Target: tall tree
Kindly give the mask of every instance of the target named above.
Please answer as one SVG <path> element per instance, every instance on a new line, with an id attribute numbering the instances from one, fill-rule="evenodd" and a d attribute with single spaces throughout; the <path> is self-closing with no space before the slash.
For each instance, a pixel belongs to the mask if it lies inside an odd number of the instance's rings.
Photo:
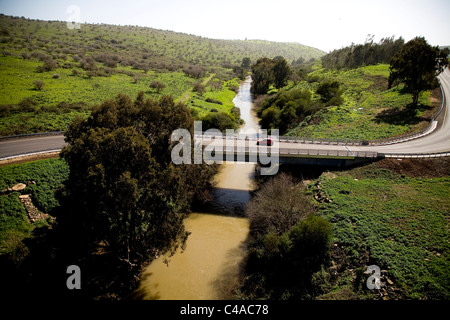
<path id="1" fill-rule="evenodd" d="M 274 59 L 275 63 L 273 67 L 274 79 L 274 84 L 277 89 L 284 87 L 288 78 L 291 73 L 291 69 L 286 61 L 283 57 L 278 57 Z"/>
<path id="2" fill-rule="evenodd" d="M 317 90 L 317 92 L 321 97 L 321 101 L 327 106 L 328 106 L 332 105 L 337 106 L 341 105 L 344 101 L 341 95 L 342 95 L 343 91 L 340 87 L 340 83 L 337 81 L 323 81 L 319 86 Z"/>
<path id="3" fill-rule="evenodd" d="M 172 98 L 164 96 L 158 102 L 150 99 L 145 100 L 142 92 L 134 102 L 125 94 L 106 101 L 95 108 L 87 120 L 78 119 L 69 126 L 66 135 L 67 146 L 60 153 L 70 166 L 70 175 L 65 187 L 64 210 L 59 218 L 76 234 L 82 235 L 76 240 L 84 242 L 85 248 L 94 250 L 98 243 L 104 243 L 111 254 L 133 267 L 137 267 L 149 257 L 152 252 L 170 250 L 184 243 L 187 237 L 183 224 L 183 219 L 195 194 L 204 187 L 213 173 L 207 165 L 173 165 L 170 155 L 173 145 L 169 138 L 175 129 L 182 128 L 193 131 L 193 122 L 188 109 L 182 104 L 175 104 Z"/>
<path id="4" fill-rule="evenodd" d="M 448 49 L 439 50 L 439 47 L 431 47 L 423 37 L 417 37 L 404 44 L 401 48 L 394 56 L 391 61 L 390 67 L 389 88 L 402 83 L 406 84 L 406 89 L 412 94 L 413 98 L 412 107 L 417 107 L 418 102 L 421 92 L 436 88 L 439 84 L 437 77 L 444 69 L 448 64 Z"/>
<path id="5" fill-rule="evenodd" d="M 242 61 L 241 66 L 244 69 L 250 69 L 251 65 L 251 59 L 248 57 L 244 57 Z"/>
<path id="6" fill-rule="evenodd" d="M 255 94 L 265 94 L 274 81 L 274 76 L 273 69 L 274 63 L 272 59 L 266 58 L 260 58 L 252 67 L 252 76 L 253 80 L 252 87 L 252 92 Z"/>

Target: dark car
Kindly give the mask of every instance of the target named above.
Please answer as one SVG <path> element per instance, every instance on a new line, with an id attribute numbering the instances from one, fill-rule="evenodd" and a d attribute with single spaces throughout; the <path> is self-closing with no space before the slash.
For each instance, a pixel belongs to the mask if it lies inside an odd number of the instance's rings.
<path id="1" fill-rule="evenodd" d="M 273 144 L 273 140 L 269 138 L 263 138 L 265 139 L 261 139 L 257 140 L 257 145 L 261 145 L 272 146 Z"/>

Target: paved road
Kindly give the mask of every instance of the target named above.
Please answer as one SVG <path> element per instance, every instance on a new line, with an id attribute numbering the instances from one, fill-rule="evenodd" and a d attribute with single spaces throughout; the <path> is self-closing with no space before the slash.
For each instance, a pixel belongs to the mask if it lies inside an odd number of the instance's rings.
<path id="1" fill-rule="evenodd" d="M 0 141 L 0 159 L 10 156 L 36 153 L 45 151 L 49 151 L 60 150 L 65 144 L 64 137 L 61 133 L 57 135 L 47 135 L 41 136 L 23 137 L 17 138 L 7 139 Z"/>
<path id="2" fill-rule="evenodd" d="M 388 145 L 362 146 L 353 146 L 299 143 L 293 143 L 281 142 L 277 144 L 280 150 L 293 149 L 298 150 L 345 151 L 356 152 L 360 151 L 381 153 L 412 154 L 450 152 L 450 116 L 447 115 L 450 108 L 450 71 L 447 69 L 439 76 L 444 93 L 447 98 L 444 104 L 442 125 L 431 133 L 425 136 L 408 141 L 396 143 Z M 52 135 L 48 136 L 35 136 L 1 140 L 0 143 L 0 160 L 10 156 L 48 151 L 60 150 L 65 144 L 63 135 Z M 244 141 L 238 141 L 235 145 L 242 146 L 249 145 L 249 143 Z M 216 141 L 216 143 L 225 145 L 226 141 Z"/>

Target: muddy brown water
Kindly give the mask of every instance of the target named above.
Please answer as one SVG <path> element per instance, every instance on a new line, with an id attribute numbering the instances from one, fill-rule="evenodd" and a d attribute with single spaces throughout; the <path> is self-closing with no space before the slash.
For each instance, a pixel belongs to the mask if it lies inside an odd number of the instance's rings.
<path id="1" fill-rule="evenodd" d="M 212 192 L 214 198 L 213 205 L 214 211 L 203 213 L 191 213 L 185 220 L 185 226 L 187 231 L 191 232 L 184 251 L 178 250 L 172 257 L 160 256 L 147 266 L 143 272 L 138 290 L 143 299 L 180 300 L 215 300 L 228 298 L 231 291 L 238 282 L 240 266 L 245 258 L 246 252 L 244 243 L 248 235 L 249 229 L 248 219 L 235 215 L 243 210 L 250 197 L 250 192 L 253 187 L 254 164 L 248 163 L 224 163 L 215 177 L 216 185 Z M 250 92 L 251 78 L 247 78 L 240 86 L 239 91 L 233 101 L 236 107 L 240 108 L 241 117 L 246 122 L 240 129 L 241 133 L 259 129 L 258 121 L 252 107 L 252 100 Z"/>

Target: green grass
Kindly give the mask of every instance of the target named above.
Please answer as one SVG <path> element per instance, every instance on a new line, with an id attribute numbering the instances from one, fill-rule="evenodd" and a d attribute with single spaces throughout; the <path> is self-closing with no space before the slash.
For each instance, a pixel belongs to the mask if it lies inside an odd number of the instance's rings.
<path id="1" fill-rule="evenodd" d="M 342 83 L 344 104 L 338 107 L 331 107 L 321 110 L 313 116 L 306 118 L 304 122 L 289 131 L 286 135 L 297 136 L 307 136 L 317 138 L 337 138 L 370 140 L 386 138 L 424 129 L 430 123 L 427 119 L 431 113 L 431 92 L 425 92 L 420 99 L 421 108 L 415 113 L 408 112 L 404 109 L 411 101 L 411 95 L 403 93 L 400 87 L 387 90 L 387 80 L 389 76 L 389 65 L 381 64 L 380 65 L 368 66 L 345 71 L 322 69 L 315 70 L 310 75 L 319 79 L 336 80 Z M 319 83 L 309 83 L 304 81 L 296 86 L 302 89 L 307 89 L 314 92 Z M 320 99 L 317 95 L 312 99 Z"/>
<path id="2" fill-rule="evenodd" d="M 165 73 L 143 72 L 135 72 L 140 79 L 134 84 L 134 78 L 126 74 L 117 73 L 107 77 L 93 77 L 89 79 L 79 68 L 80 75 L 73 75 L 71 70 L 60 68 L 55 70 L 41 73 L 35 71 L 36 66 L 41 64 L 34 61 L 24 60 L 20 58 L 8 56 L 9 57 L 0 57 L 0 72 L 2 79 L 0 86 L 0 104 L 17 104 L 26 98 L 31 98 L 37 102 L 38 106 L 56 104 L 62 102 L 70 103 L 83 101 L 90 105 L 96 104 L 122 93 L 135 97 L 139 91 L 144 91 L 148 97 L 157 99 L 162 95 L 170 95 L 176 99 L 192 86 L 194 79 L 187 77 L 184 73 L 178 72 Z M 155 80 L 163 82 L 167 86 L 159 93 L 149 88 L 150 83 Z M 46 84 L 41 91 L 34 89 L 34 80 L 41 80 Z M 58 79 L 52 78 L 53 74 L 60 74 Z M 127 69 L 119 67 L 118 71 Z"/>
<path id="3" fill-rule="evenodd" d="M 232 100 L 236 97 L 236 92 L 229 88 L 234 86 L 238 88 L 240 84 L 238 79 L 234 77 L 234 79 L 224 82 L 221 89 L 217 89 L 210 85 L 207 86 L 205 92 L 202 94 L 196 92 L 192 92 L 189 98 L 186 102 L 186 105 L 191 109 L 193 114 L 196 117 L 200 118 L 204 116 L 210 112 L 216 110 L 219 112 L 223 112 L 230 113 L 232 108 L 235 106 Z M 216 101 L 221 103 L 212 102 L 208 102 L 207 99 L 210 99 L 210 101 Z M 218 80 L 216 79 L 211 79 L 210 83 Z"/>
<path id="4" fill-rule="evenodd" d="M 357 280 L 358 271 L 365 270 L 372 264 L 378 265 L 383 271 L 382 286 L 385 292 L 394 293 L 401 298 L 424 299 L 448 299 L 450 295 L 450 278 L 448 221 L 450 209 L 450 201 L 448 197 L 450 190 L 450 178 L 410 178 L 370 165 L 365 167 L 331 175 L 324 175 L 320 178 L 322 190 L 333 203 L 321 203 L 321 215 L 333 224 L 334 242 L 344 253 L 341 269 L 332 291 L 352 287 L 363 297 L 369 291 L 362 282 L 367 278 Z M 387 278 L 394 283 L 389 284 Z"/>
<path id="5" fill-rule="evenodd" d="M 135 72 L 135 76 L 139 77 L 136 84 L 133 76 L 121 73 L 117 73 L 107 77 L 96 77 L 88 78 L 82 70 L 78 68 L 80 75 L 73 75 L 72 70 L 60 68 L 52 71 L 40 73 L 36 72 L 36 68 L 40 63 L 16 57 L 0 57 L 0 73 L 2 80 L 0 84 L 0 105 L 4 105 L 6 110 L 9 106 L 18 104 L 26 99 L 31 99 L 35 103 L 33 112 L 16 112 L 8 114 L 0 119 L 0 135 L 8 135 L 48 131 L 56 131 L 65 130 L 70 122 L 77 116 L 86 117 L 89 110 L 80 111 L 75 109 L 70 112 L 58 111 L 56 107 L 60 102 L 72 103 L 83 102 L 89 107 L 114 97 L 121 93 L 134 97 L 141 91 L 145 92 L 146 97 L 156 99 L 163 95 L 169 95 L 176 99 L 192 86 L 194 79 L 190 78 L 181 72 L 158 73 L 150 71 L 146 74 L 142 72 Z M 157 92 L 149 87 L 150 83 L 155 80 L 163 82 L 166 86 L 161 92 Z M 37 79 L 42 81 L 46 84 L 42 90 L 35 90 L 34 83 Z M 45 112 L 52 106 L 57 112 Z M 58 79 L 53 78 L 53 74 L 60 74 Z M 126 68 L 118 68 L 117 72 L 126 70 Z"/>
<path id="6" fill-rule="evenodd" d="M 60 159 L 49 159 L 15 165 L 11 165 L 0 167 L 0 189 L 3 190 L 13 186 L 18 183 L 22 183 L 35 182 L 30 184 L 23 191 L 0 195 L 0 254 L 7 253 L 13 251 L 20 242 L 24 239 L 31 236 L 34 229 L 41 226 L 46 225 L 46 222 L 36 222 L 32 224 L 28 222 L 26 211 L 24 207 L 18 198 L 20 194 L 30 194 L 34 205 L 42 212 L 47 213 L 51 213 L 59 204 L 55 197 L 55 190 L 59 187 L 61 183 L 67 179 L 69 173 L 69 169 L 66 163 Z"/>

